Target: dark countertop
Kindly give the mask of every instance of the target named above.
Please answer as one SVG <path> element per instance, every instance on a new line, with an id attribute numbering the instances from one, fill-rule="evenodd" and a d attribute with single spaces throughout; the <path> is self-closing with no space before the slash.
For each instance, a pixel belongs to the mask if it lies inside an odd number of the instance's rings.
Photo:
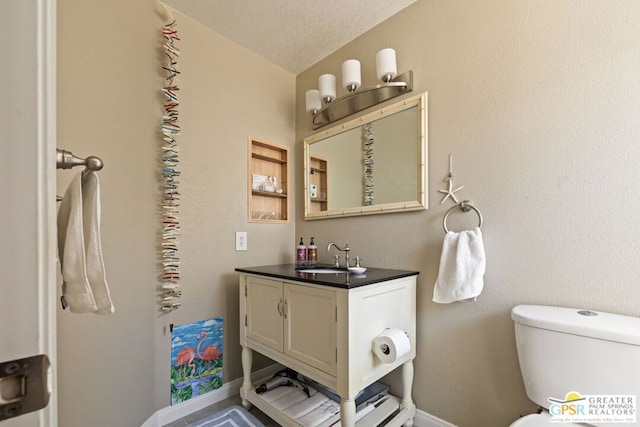
<path id="1" fill-rule="evenodd" d="M 275 265 L 251 267 L 240 267 L 235 269 L 236 272 L 247 273 L 283 279 L 348 289 L 400 278 L 414 276 L 420 273 L 416 271 L 411 271 L 373 268 L 369 268 L 362 274 L 358 275 L 346 272 L 340 273 L 307 273 L 296 271 L 296 264 L 284 264 L 280 265 Z M 332 268 L 331 265 L 323 264 L 319 264 L 313 267 L 304 267 L 307 268 Z"/>

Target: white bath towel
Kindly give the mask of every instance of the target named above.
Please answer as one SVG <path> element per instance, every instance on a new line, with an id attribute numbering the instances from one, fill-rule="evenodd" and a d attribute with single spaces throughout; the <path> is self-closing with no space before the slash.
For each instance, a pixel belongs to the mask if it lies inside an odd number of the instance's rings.
<path id="1" fill-rule="evenodd" d="M 308 414 L 316 409 L 328 400 L 330 400 L 327 397 L 320 393 L 317 392 L 302 401 L 285 408 L 282 412 L 291 418 L 298 419 Z"/>
<path id="2" fill-rule="evenodd" d="M 309 386 L 310 398 L 301 390 L 294 387 L 283 386 L 267 391 L 260 396 L 268 402 L 291 418 L 295 419 L 298 424 L 308 427 L 315 427 L 319 426 L 328 427 L 340 420 L 340 403 L 332 400 Z"/>
<path id="3" fill-rule="evenodd" d="M 473 229 L 464 231 L 458 233 L 450 231 L 446 233 L 443 244 L 438 277 L 434 287 L 433 301 L 439 303 L 448 303 L 477 297 L 481 293 L 484 283 L 483 279 L 486 262 L 482 236 L 479 226 Z"/>
<path id="4" fill-rule="evenodd" d="M 101 246 L 100 225 L 100 194 L 98 177 L 93 171 L 85 171 L 80 173 L 75 177 L 66 191 L 58 212 L 58 242 L 59 256 L 63 279 L 63 296 L 72 313 L 86 313 L 109 314 L 115 312 L 106 280 Z"/>

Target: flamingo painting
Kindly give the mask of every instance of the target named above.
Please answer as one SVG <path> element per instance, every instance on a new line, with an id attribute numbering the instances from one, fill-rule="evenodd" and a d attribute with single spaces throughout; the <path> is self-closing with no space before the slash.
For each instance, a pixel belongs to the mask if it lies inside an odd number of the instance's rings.
<path id="1" fill-rule="evenodd" d="M 200 352 L 200 348 L 207 338 L 208 333 L 203 331 L 197 336 L 200 341 L 197 347 L 197 354 L 198 358 L 208 363 L 209 370 L 211 367 L 211 362 L 215 360 L 216 362 L 220 356 L 220 352 L 217 345 L 211 344 L 206 347 L 202 353 Z"/>
<path id="2" fill-rule="evenodd" d="M 183 373 L 186 377 L 186 370 L 187 366 L 192 368 L 190 376 L 193 376 L 195 373 L 196 366 L 194 362 L 195 356 L 195 351 L 193 347 L 188 346 L 181 349 L 176 356 L 176 367 L 186 365 L 183 370 L 185 371 Z"/>
<path id="3" fill-rule="evenodd" d="M 171 405 L 179 403 L 218 388 L 222 386 L 223 340 L 223 320 L 220 316 L 212 319 L 181 325 L 176 325 L 172 331 L 171 366 Z"/>

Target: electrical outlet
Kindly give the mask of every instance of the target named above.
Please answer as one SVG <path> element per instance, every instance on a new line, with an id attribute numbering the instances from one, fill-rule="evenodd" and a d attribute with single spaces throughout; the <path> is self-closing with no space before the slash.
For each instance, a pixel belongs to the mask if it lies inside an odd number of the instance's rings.
<path id="1" fill-rule="evenodd" d="M 235 233 L 235 250 L 238 251 L 248 251 L 247 232 L 239 231 Z"/>

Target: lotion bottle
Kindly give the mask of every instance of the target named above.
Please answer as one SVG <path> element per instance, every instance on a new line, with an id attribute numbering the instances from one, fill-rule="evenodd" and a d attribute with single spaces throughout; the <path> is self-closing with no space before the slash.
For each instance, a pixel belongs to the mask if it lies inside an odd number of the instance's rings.
<path id="1" fill-rule="evenodd" d="M 298 245 L 296 249 L 296 263 L 298 266 L 302 266 L 307 260 L 307 249 L 305 245 L 304 244 L 302 236 Z"/>
<path id="2" fill-rule="evenodd" d="M 314 241 L 315 237 L 311 237 L 310 246 L 309 244 L 308 251 L 308 260 L 311 264 L 315 264 L 317 261 L 317 247 Z"/>

